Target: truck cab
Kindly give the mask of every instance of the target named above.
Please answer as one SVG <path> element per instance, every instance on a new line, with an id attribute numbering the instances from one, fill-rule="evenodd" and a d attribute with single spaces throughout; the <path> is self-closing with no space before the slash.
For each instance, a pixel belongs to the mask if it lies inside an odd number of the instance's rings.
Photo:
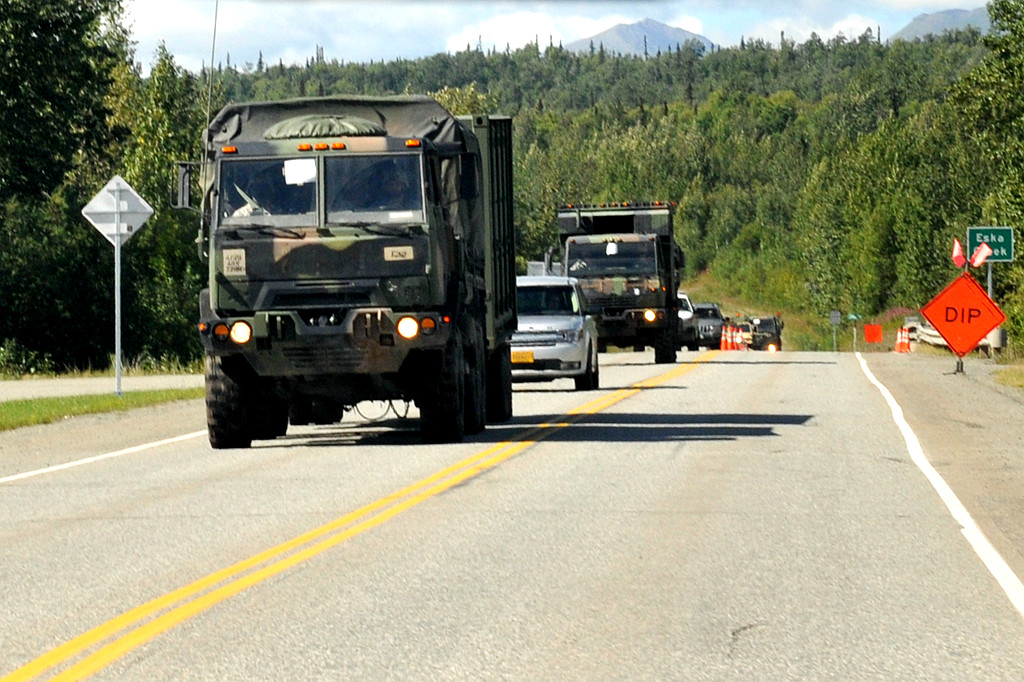
<path id="1" fill-rule="evenodd" d="M 683 255 L 673 236 L 674 205 L 659 201 L 646 203 L 629 202 L 593 205 L 566 205 L 558 209 L 559 229 L 564 248 L 563 259 L 564 274 L 579 280 L 587 300 L 587 310 L 597 319 L 600 348 L 604 350 L 611 346 L 641 350 L 649 346 L 655 349 L 655 363 L 673 363 L 680 343 L 677 290 Z"/>

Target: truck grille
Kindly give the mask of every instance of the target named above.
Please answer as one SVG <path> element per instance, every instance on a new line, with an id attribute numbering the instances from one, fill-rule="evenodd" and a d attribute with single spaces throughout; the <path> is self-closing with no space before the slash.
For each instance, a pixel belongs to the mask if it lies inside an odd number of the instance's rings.
<path id="1" fill-rule="evenodd" d="M 296 292 L 282 292 L 274 294 L 270 307 L 276 309 L 294 309 L 299 310 L 308 309 L 352 307 L 369 305 L 370 299 L 369 294 L 357 292 L 334 293 L 324 292 Z"/>
<path id="2" fill-rule="evenodd" d="M 332 348 L 324 347 L 320 348 L 283 348 L 283 354 L 288 362 L 297 370 L 305 372 L 342 373 L 355 369 L 363 360 L 362 355 L 350 349 Z"/>

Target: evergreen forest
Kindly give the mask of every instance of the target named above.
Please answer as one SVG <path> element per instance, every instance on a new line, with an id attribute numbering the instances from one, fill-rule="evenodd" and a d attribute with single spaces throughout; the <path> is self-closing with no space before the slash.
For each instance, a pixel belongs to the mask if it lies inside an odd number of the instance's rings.
<path id="1" fill-rule="evenodd" d="M 123 22 L 122 0 L 0 0 L 0 234 L 4 240 L 0 258 L 0 372 L 14 374 L 108 367 L 114 343 L 114 248 L 81 216 L 81 209 L 115 173 L 125 178 L 155 209 L 155 214 L 122 250 L 124 358 L 137 365 L 190 365 L 202 354 L 195 332 L 198 293 L 207 272 L 195 245 L 198 215 L 169 208 L 176 161 L 198 159 L 200 135 L 209 116 L 226 102 L 343 94 L 430 93 L 455 113 L 494 112 L 514 116 L 515 209 L 520 266 L 558 249 L 554 210 L 562 203 L 658 199 L 676 202 L 676 237 L 686 255 L 686 277 L 711 276 L 737 297 L 826 319 L 833 308 L 874 320 L 917 311 L 960 272 L 950 258 L 954 237 L 964 242 L 968 226 L 1013 226 L 1020 240 L 1024 214 L 1024 0 L 992 0 L 988 6 L 993 32 L 958 31 L 911 42 L 883 42 L 871 33 L 795 42 L 780 34 L 778 44 L 757 40 L 707 52 L 696 42 L 645 57 L 607 53 L 600 44 L 581 55 L 552 44 L 502 50 L 477 48 L 415 60 L 351 63 L 328 58 L 318 46 L 305 64 L 223 63 L 197 73 L 187 72 L 163 46 L 153 55 L 138 55 Z M 1024 262 L 994 265 L 995 299 L 1007 315 L 1010 340 L 1024 338 Z"/>

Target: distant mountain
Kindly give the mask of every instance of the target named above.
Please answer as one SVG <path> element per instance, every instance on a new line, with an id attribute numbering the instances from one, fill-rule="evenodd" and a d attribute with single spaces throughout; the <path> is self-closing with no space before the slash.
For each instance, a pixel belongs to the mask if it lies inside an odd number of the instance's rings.
<path id="1" fill-rule="evenodd" d="M 911 41 L 918 38 L 923 38 L 930 34 L 937 36 L 948 30 L 965 29 L 969 26 L 977 27 L 983 34 L 989 32 L 990 24 L 987 8 L 983 7 L 975 10 L 949 10 L 919 15 L 907 26 L 892 36 L 890 40 L 904 40 Z"/>
<path id="2" fill-rule="evenodd" d="M 646 54 L 653 56 L 660 52 L 671 52 L 691 41 L 696 41 L 702 44 L 709 53 L 714 44 L 705 37 L 686 30 L 670 26 L 651 19 L 646 19 L 634 24 L 620 24 L 596 35 L 566 44 L 565 49 L 575 52 L 589 52 L 592 45 L 594 50 L 598 50 L 603 46 L 606 52 L 641 56 Z"/>

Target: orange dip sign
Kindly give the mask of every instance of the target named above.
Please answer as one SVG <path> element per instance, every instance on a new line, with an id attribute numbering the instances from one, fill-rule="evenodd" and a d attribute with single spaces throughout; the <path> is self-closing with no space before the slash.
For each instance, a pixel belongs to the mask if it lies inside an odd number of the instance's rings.
<path id="1" fill-rule="evenodd" d="M 964 273 L 928 303 L 921 311 L 924 316 L 946 341 L 950 348 L 958 357 L 962 357 L 975 348 L 980 340 L 1006 320 L 1005 315 L 970 274 Z"/>

